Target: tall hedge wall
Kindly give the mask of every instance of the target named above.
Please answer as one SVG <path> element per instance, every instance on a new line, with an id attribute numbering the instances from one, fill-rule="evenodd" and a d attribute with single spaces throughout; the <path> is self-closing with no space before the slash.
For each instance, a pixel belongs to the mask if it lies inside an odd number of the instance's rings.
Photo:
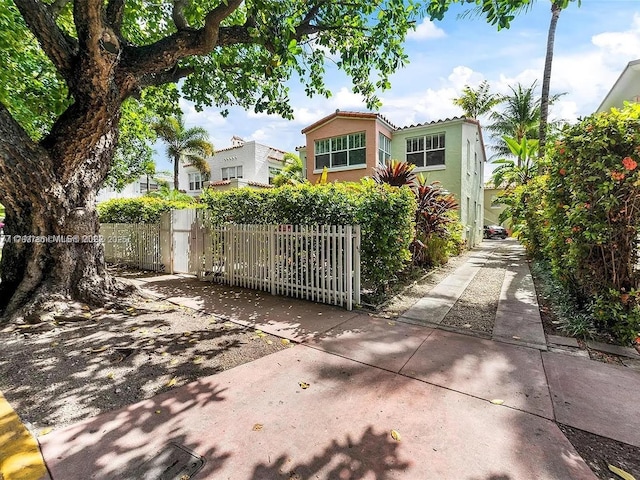
<path id="1" fill-rule="evenodd" d="M 358 224 L 362 227 L 361 252 L 363 285 L 380 291 L 404 267 L 411 258 L 409 247 L 414 235 L 414 220 L 416 205 L 413 193 L 407 188 L 399 188 L 376 184 L 368 179 L 358 183 L 342 183 L 338 184 L 285 186 L 270 190 L 237 189 L 224 192 L 208 190 L 200 198 L 210 212 L 212 223 L 280 224 L 298 224 L 307 225 L 334 224 L 339 225 Z"/>

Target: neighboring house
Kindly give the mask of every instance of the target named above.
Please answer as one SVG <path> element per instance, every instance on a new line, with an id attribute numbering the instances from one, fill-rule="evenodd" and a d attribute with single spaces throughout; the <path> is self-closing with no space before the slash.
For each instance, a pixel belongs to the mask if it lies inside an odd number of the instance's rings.
<path id="1" fill-rule="evenodd" d="M 269 188 L 273 182 L 273 178 L 282 170 L 284 163 L 283 157 L 286 152 L 279 149 L 252 141 L 246 142 L 239 137 L 233 136 L 231 147 L 215 151 L 214 155 L 207 159 L 211 172 L 208 179 L 194 167 L 189 165 L 181 165 L 179 175 L 181 189 L 194 196 L 199 195 L 203 189 L 209 187 L 224 190 L 241 187 L 262 188 Z"/>
<path id="2" fill-rule="evenodd" d="M 454 194 L 460 206 L 460 220 L 466 228 L 466 240 L 471 247 L 482 240 L 484 200 L 483 191 L 483 179 L 486 156 L 480 125 L 475 119 L 455 118 L 398 128 L 393 125 L 381 115 L 367 112 L 346 112 L 338 111 L 303 129 L 302 133 L 306 135 L 306 146 L 298 148 L 305 170 L 305 177 L 314 184 L 326 166 L 328 181 L 357 181 L 366 176 L 373 176 L 376 166 L 394 159 L 416 164 L 415 172 L 425 174 L 429 182 L 439 181 L 445 189 Z"/>
<path id="3" fill-rule="evenodd" d="M 505 210 L 505 205 L 498 201 L 498 197 L 504 192 L 504 188 L 498 188 L 494 187 L 492 182 L 488 182 L 484 187 L 484 225 L 501 225 L 508 229 L 509 227 L 508 222 L 500 222 L 499 219 L 500 214 Z"/>
<path id="4" fill-rule="evenodd" d="M 98 203 L 116 198 L 134 198 L 143 196 L 149 191 L 157 191 L 162 183 L 167 183 L 171 188 L 173 185 L 173 179 L 163 175 L 156 175 L 152 176 L 142 175 L 139 179 L 127 185 L 120 191 L 118 191 L 111 187 L 107 186 L 98 191 L 97 202 Z"/>
<path id="5" fill-rule="evenodd" d="M 608 111 L 612 108 L 622 108 L 625 101 L 634 102 L 640 102 L 640 59 L 629 62 L 597 110 L 597 112 L 604 112 Z"/>

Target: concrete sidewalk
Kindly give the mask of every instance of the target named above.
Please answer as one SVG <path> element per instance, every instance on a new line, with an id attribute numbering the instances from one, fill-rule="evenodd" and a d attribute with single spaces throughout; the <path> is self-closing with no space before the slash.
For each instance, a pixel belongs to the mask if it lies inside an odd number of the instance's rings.
<path id="1" fill-rule="evenodd" d="M 535 334 L 535 298 L 526 262 L 513 243 L 512 274 L 506 276 L 498 311 L 508 322 L 508 331 L 489 340 L 438 329 L 435 320 L 430 326 L 414 324 L 424 318 L 436 319 L 455 296 L 461 294 L 491 252 L 491 247 L 481 249 L 413 309 L 408 322 L 387 320 L 315 304 L 229 288 L 211 298 L 208 284 L 171 279 L 145 280 L 145 286 L 164 296 L 301 343 L 296 346 L 114 412 L 107 413 L 40 438 L 43 455 L 54 480 L 177 478 L 197 472 L 194 478 L 229 479 L 474 479 L 585 479 L 596 478 L 559 429 L 555 421 L 640 447 L 640 431 L 634 427 L 640 390 L 640 373 L 629 368 L 607 365 L 560 353 L 546 352 L 538 340 L 515 345 L 500 340 L 512 341 L 519 328 Z"/>

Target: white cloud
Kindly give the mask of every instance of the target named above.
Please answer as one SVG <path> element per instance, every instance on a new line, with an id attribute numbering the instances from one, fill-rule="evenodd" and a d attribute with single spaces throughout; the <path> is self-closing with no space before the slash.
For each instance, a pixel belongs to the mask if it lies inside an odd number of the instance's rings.
<path id="1" fill-rule="evenodd" d="M 416 28 L 415 30 L 411 31 L 407 34 L 407 39 L 412 40 L 424 40 L 442 38 L 446 36 L 446 33 L 440 28 L 427 18 L 425 18 Z"/>
<path id="2" fill-rule="evenodd" d="M 473 87 L 477 87 L 481 83 L 484 78 L 483 75 L 478 72 L 473 71 L 471 68 L 461 65 L 454 68 L 452 72 L 447 78 L 450 84 L 457 90 L 461 90 L 467 85 Z"/>
<path id="3" fill-rule="evenodd" d="M 601 48 L 611 54 L 618 55 L 624 55 L 634 59 L 640 55 L 640 14 L 634 14 L 632 26 L 629 30 L 620 32 L 606 32 L 592 36 L 592 43 L 596 46 Z"/>

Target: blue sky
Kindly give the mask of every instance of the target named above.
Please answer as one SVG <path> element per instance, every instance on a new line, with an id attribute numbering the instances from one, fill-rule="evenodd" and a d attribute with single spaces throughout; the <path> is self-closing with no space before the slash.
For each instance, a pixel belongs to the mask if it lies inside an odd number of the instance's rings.
<path id="1" fill-rule="evenodd" d="M 549 0 L 539 0 L 529 12 L 515 19 L 510 29 L 498 31 L 480 18 L 461 19 L 456 16 L 462 10 L 457 8 L 449 12 L 443 21 L 433 23 L 424 19 L 404 44 L 411 63 L 393 75 L 391 89 L 380 93 L 383 105 L 379 111 L 396 125 L 401 126 L 460 115 L 462 111 L 450 101 L 459 95 L 465 85 L 477 86 L 482 80 L 488 80 L 496 91 L 507 93 L 509 86 L 520 82 L 528 86 L 536 79 L 541 83 L 549 18 Z M 629 61 L 640 58 L 640 3 L 635 0 L 582 0 L 581 8 L 574 4 L 562 12 L 557 29 L 551 89 L 553 93 L 567 92 L 552 108 L 551 116 L 571 121 L 593 112 L 597 107 Z M 361 111 L 367 110 L 361 98 L 352 93 L 349 78 L 335 69 L 329 69 L 325 82 L 334 94 L 330 99 L 305 97 L 303 88 L 296 82 L 291 83 L 291 97 L 296 119 L 288 121 L 281 118 L 235 108 L 224 119 L 214 107 L 198 113 L 187 101 L 182 104 L 188 126 L 201 126 L 208 130 L 215 147 L 219 149 L 229 147 L 231 137 L 235 135 L 289 151 L 305 142 L 301 129 L 337 109 Z M 158 148 L 159 169 L 169 168 L 162 158 L 162 148 Z"/>

